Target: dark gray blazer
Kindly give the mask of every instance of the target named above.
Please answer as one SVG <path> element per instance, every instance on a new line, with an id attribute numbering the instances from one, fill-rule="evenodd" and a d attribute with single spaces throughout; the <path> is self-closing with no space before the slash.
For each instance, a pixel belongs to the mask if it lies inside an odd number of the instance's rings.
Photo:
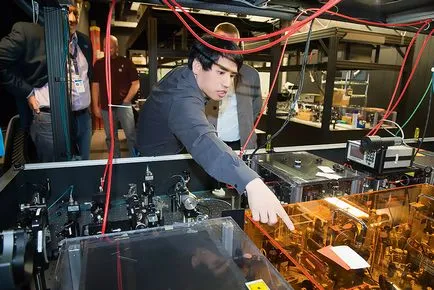
<path id="1" fill-rule="evenodd" d="M 260 112 L 262 105 L 262 99 L 259 74 L 256 69 L 244 63 L 239 72 L 239 76 L 235 90 L 237 101 L 238 118 L 240 139 L 241 147 L 245 144 L 249 134 L 253 127 L 255 121 Z M 209 100 L 205 108 L 205 112 L 209 121 L 217 129 L 217 124 L 219 109 L 219 101 Z M 247 149 L 252 149 L 257 147 L 257 139 L 256 134 L 253 134 L 248 144 Z"/>
<path id="2" fill-rule="evenodd" d="M 251 169 L 222 141 L 217 137 L 215 129 L 207 120 L 204 109 L 207 98 L 199 88 L 192 71 L 186 65 L 174 69 L 155 85 L 146 101 L 140 110 L 138 121 L 137 138 L 137 148 L 143 156 L 153 156 L 175 154 L 180 152 L 184 146 L 194 159 L 209 175 L 222 182 L 233 185 L 241 194 L 249 182 L 258 177 L 257 173 Z"/>
<path id="3" fill-rule="evenodd" d="M 9 93 L 15 97 L 22 126 L 26 128 L 30 125 L 32 118 L 32 113 L 27 103 L 27 98 L 33 89 L 43 87 L 48 81 L 48 77 L 47 58 L 45 48 L 44 28 L 38 24 L 25 22 L 16 22 L 10 33 L 0 40 L 0 85 L 4 87 Z M 90 81 L 92 76 L 92 47 L 89 38 L 80 32 L 77 32 L 78 44 L 86 58 L 88 63 L 88 76 Z"/>

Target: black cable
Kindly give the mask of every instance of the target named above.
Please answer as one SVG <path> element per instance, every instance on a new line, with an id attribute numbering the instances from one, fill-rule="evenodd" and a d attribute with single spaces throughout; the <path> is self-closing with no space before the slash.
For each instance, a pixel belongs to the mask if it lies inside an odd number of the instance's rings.
<path id="1" fill-rule="evenodd" d="M 420 150 L 425 138 L 429 121 L 430 117 L 432 102 L 434 87 L 434 83 L 432 84 L 432 88 L 430 88 L 430 92 L 428 106 L 427 113 L 425 121 L 424 131 L 423 132 L 422 137 L 419 141 L 418 147 L 414 154 L 413 159 L 414 160 Z M 434 72 L 434 70 L 432 73 L 432 78 L 434 82 Z"/>
<path id="2" fill-rule="evenodd" d="M 65 45 L 66 61 L 64 66 L 66 70 L 66 87 L 67 101 L 69 104 L 69 110 L 67 110 L 66 115 L 67 113 L 70 121 L 69 124 L 70 134 L 69 139 L 71 151 L 68 153 L 72 154 L 66 159 L 71 160 L 75 154 L 75 152 L 78 152 L 76 148 L 72 148 L 74 147 L 73 137 L 74 139 L 73 134 L 75 127 L 74 121 L 72 113 L 72 75 L 71 68 L 72 64 L 71 55 L 69 48 L 69 40 L 70 36 L 69 32 L 68 13 L 66 9 L 65 16 L 67 20 L 65 25 L 64 23 L 64 27 L 65 41 L 66 41 Z"/>
<path id="3" fill-rule="evenodd" d="M 289 123 L 292 116 L 294 110 L 293 106 L 299 103 L 298 102 L 300 96 L 304 85 L 305 73 L 308 60 L 309 48 L 311 39 L 312 29 L 314 21 L 311 21 L 306 41 L 301 71 L 297 92 L 291 107 L 290 107 L 286 118 L 284 122 L 280 128 L 270 137 L 272 138 L 267 138 L 267 141 L 260 146 L 255 149 L 250 156 L 250 159 L 252 159 L 259 149 L 265 147 L 266 145 L 271 143 L 274 138 L 278 136 Z M 278 73 L 280 72 L 275 72 Z"/>

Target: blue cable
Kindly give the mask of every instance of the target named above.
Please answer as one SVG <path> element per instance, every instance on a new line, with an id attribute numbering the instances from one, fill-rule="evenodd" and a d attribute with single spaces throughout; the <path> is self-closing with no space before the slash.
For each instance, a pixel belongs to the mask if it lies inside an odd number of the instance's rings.
<path id="1" fill-rule="evenodd" d="M 434 66 L 432 69 L 432 88 L 434 94 Z"/>
<path id="2" fill-rule="evenodd" d="M 4 156 L 5 151 L 3 137 L 1 127 L 0 129 L 0 157 Z"/>

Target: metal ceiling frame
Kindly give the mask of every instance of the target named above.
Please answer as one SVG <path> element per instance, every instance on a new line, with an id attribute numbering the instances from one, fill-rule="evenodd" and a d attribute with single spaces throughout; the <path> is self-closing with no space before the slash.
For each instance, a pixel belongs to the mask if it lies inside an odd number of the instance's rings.
<path id="1" fill-rule="evenodd" d="M 254 5 L 250 6 L 245 5 L 241 2 L 233 1 L 221 1 L 218 3 L 214 3 L 218 1 L 180 0 L 179 0 L 177 2 L 186 8 L 203 9 L 214 11 L 225 12 L 229 13 L 242 14 L 247 14 L 266 17 L 283 19 L 284 20 L 291 20 L 300 12 L 294 8 L 281 9 L 269 8 L 264 9 L 259 7 L 255 8 Z M 138 2 L 143 4 L 165 6 L 161 0 L 134 0 L 134 2 Z M 93 2 L 110 2 L 107 0 L 93 0 Z M 116 0 L 119 2 L 121 0 Z"/>

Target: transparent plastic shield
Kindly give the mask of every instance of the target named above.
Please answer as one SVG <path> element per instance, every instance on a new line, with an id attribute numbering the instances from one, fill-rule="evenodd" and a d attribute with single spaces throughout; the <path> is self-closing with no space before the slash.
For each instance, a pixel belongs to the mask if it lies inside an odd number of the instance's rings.
<path id="1" fill-rule="evenodd" d="M 101 236 L 92 236 L 66 240 L 62 243 L 60 256 L 56 271 L 56 289 L 78 289 L 82 290 L 93 289 L 195 289 L 248 289 L 246 283 L 261 279 L 271 289 L 292 289 L 276 270 L 247 237 L 231 218 L 220 218 L 188 225 L 182 224 L 151 229 L 126 232 Z"/>

